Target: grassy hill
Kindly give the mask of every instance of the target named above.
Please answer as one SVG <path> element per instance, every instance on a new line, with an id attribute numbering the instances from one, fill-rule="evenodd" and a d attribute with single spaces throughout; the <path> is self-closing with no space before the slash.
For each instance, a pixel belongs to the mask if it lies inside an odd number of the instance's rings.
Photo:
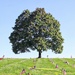
<path id="1" fill-rule="evenodd" d="M 27 72 L 22 75 L 28 75 L 29 72 L 31 75 L 63 75 L 62 70 L 65 69 L 67 74 L 68 75 L 75 75 L 75 59 L 73 58 L 43 58 L 37 59 L 39 58 L 33 59 L 34 58 L 28 59 L 24 58 L 26 59 L 11 58 L 6 58 L 8 59 L 4 58 L 6 59 L 0 60 L 0 75 L 20 75 L 20 74 L 22 70 L 23 69 L 27 70 L 25 71 Z M 59 68 L 55 68 L 57 63 L 58 67 Z M 35 69 L 34 67 L 35 65 Z"/>

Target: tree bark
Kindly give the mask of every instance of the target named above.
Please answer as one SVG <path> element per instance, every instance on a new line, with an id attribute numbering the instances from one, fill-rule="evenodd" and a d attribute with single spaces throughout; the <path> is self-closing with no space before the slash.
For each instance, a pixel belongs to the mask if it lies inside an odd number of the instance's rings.
<path id="1" fill-rule="evenodd" d="M 41 52 L 42 54 L 41 50 L 39 50 L 39 54 L 38 58 L 41 58 Z"/>

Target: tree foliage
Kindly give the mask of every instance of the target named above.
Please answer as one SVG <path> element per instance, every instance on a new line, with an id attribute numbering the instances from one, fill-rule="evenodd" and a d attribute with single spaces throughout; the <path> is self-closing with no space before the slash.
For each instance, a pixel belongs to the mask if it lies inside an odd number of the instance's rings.
<path id="1" fill-rule="evenodd" d="M 60 24 L 50 13 L 46 13 L 44 9 L 45 8 L 37 8 L 35 11 L 31 12 L 27 9 L 28 10 L 25 10 L 20 14 L 16 20 L 15 25 L 13 28 L 13 32 L 11 33 L 9 37 L 10 41 L 12 44 L 12 48 L 13 52 L 17 54 L 17 53 L 30 52 L 30 48 L 32 50 L 37 50 L 39 53 L 39 57 L 41 57 L 41 53 L 44 51 L 51 50 L 56 53 L 62 53 L 63 49 L 63 44 L 62 46 L 64 39 L 62 37 L 60 30 Z"/>

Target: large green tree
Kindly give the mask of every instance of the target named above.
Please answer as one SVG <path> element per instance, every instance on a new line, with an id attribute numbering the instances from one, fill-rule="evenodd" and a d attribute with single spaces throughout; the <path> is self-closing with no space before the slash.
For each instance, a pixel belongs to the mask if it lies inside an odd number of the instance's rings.
<path id="1" fill-rule="evenodd" d="M 64 39 L 62 37 L 60 30 L 60 24 L 50 13 L 46 13 L 44 9 L 45 8 L 36 8 L 36 10 L 32 12 L 31 13 L 28 9 L 23 11 L 18 17 L 16 20 L 15 25 L 13 28 L 13 32 L 11 33 L 9 37 L 10 41 L 12 44 L 12 49 L 15 54 L 27 52 L 30 52 L 30 50 L 37 50 L 37 51 L 39 54 L 38 58 L 41 58 L 41 53 L 44 51 L 51 50 L 55 53 L 62 53 L 63 49 L 63 44 L 62 46 Z"/>

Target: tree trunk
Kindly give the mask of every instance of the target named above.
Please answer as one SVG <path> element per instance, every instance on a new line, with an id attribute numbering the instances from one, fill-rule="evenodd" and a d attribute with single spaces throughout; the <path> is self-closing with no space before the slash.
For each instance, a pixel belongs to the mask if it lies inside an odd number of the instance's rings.
<path id="1" fill-rule="evenodd" d="M 41 50 L 39 50 L 39 54 L 38 58 L 41 58 L 41 52 L 42 54 Z"/>

